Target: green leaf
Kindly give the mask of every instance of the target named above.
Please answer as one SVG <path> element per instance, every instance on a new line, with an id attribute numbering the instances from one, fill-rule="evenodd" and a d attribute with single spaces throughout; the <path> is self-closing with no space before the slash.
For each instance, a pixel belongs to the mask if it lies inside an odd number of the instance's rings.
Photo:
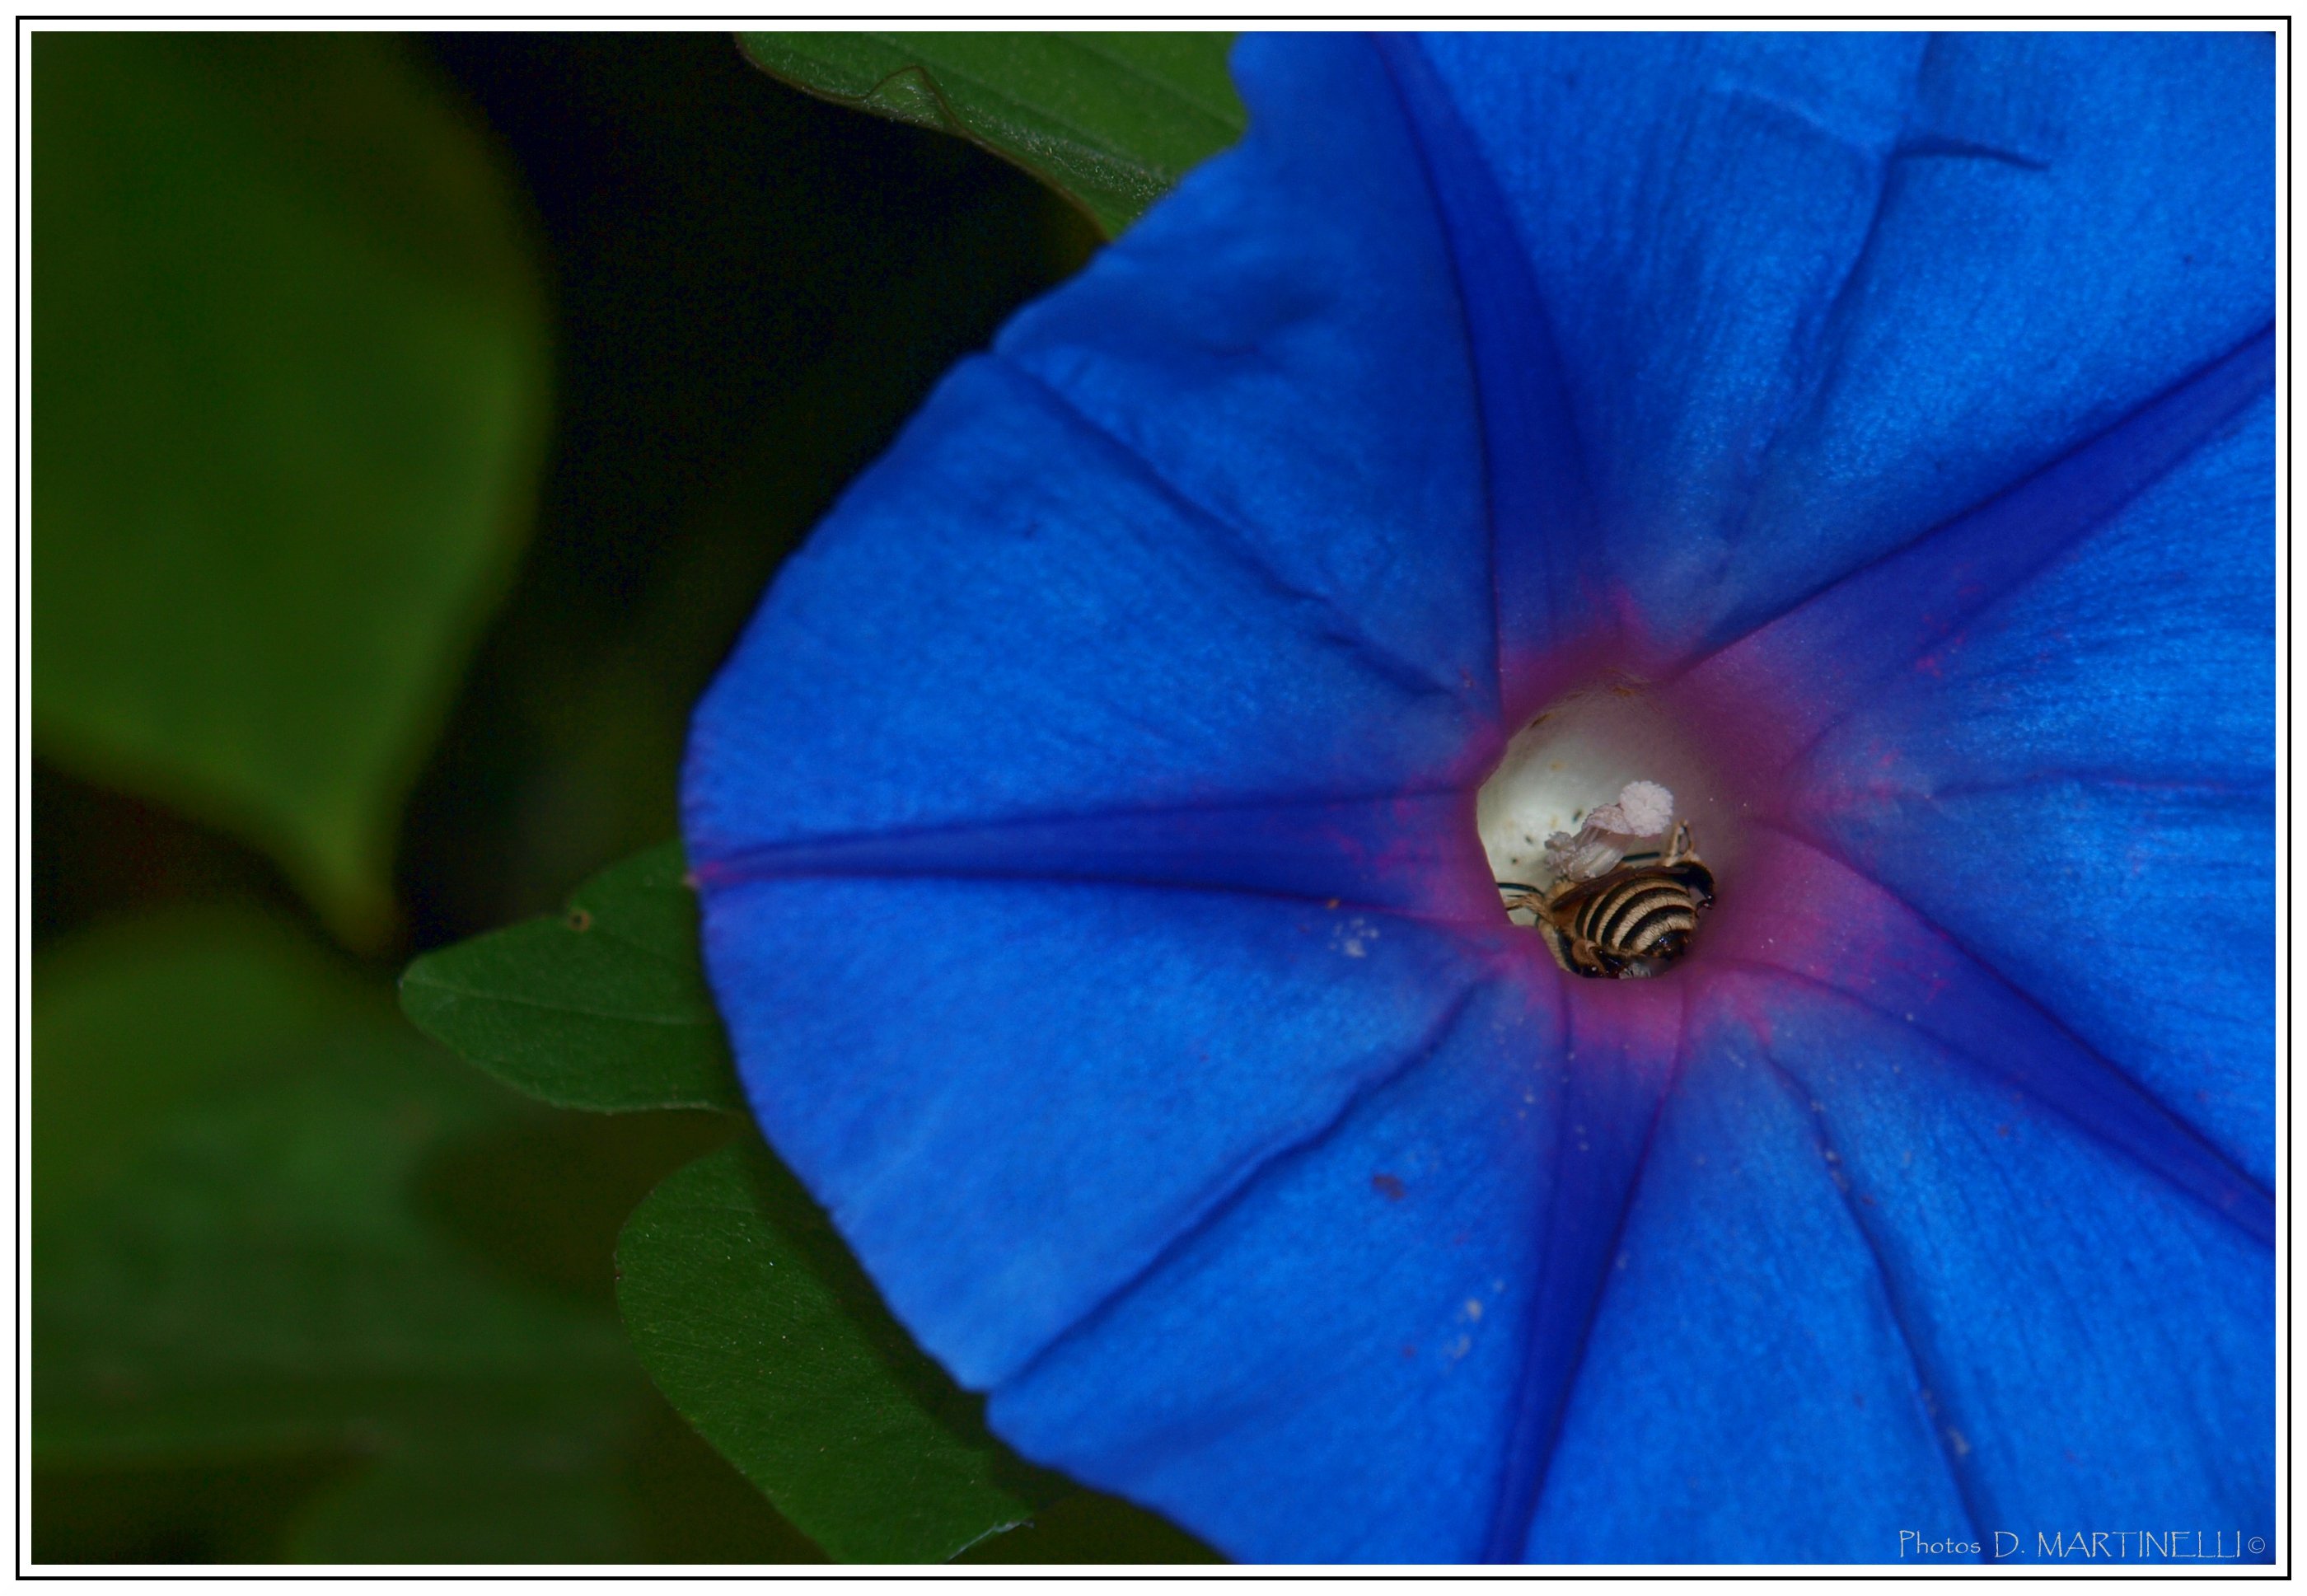
<path id="1" fill-rule="evenodd" d="M 1239 139 L 1248 117 L 1224 67 L 1230 33 L 1021 33 L 985 31 L 946 33 L 755 32 L 738 36 L 746 53 L 761 68 L 806 91 L 896 119 L 963 136 L 1019 166 L 1085 210 L 1109 238 L 1117 236 L 1195 165 Z"/>
<path id="2" fill-rule="evenodd" d="M 1196 1564 L 1225 1562 L 1219 1553 L 1158 1515 L 1118 1498 L 1085 1490 L 1076 1490 L 1037 1513 L 1033 1521 L 977 1544 L 955 1560 L 970 1564 Z"/>
<path id="3" fill-rule="evenodd" d="M 619 1247 L 619 1302 L 643 1363 L 672 1403 L 797 1526 L 840 1561 L 913 1562 L 948 1559 L 984 1537 L 1021 1523 L 1067 1489 L 1059 1479 L 1022 1464 L 983 1429 L 981 1406 L 911 1343 L 816 1206 L 759 1142 L 749 1137 L 700 1160 L 664 1182 L 630 1219 Z"/>
<path id="4" fill-rule="evenodd" d="M 465 1139 L 535 1112 L 410 1035 L 381 993 L 367 992 L 265 923 L 244 915 L 178 913 L 61 950 L 34 974 L 33 1118 L 74 1127 L 35 1148 L 39 1187 L 32 1213 L 32 1447 L 43 1466 L 93 1467 L 204 1456 L 349 1449 L 382 1454 L 469 1437 L 561 1447 L 598 1446 L 627 1422 L 646 1394 L 613 1315 L 512 1278 L 425 1221 L 418 1198 L 425 1167 Z M 178 1048 L 200 1052 L 196 1067 L 154 1063 Z M 109 1116 L 120 1129 L 115 1146 L 92 1133 Z"/>
<path id="5" fill-rule="evenodd" d="M 547 328 L 541 289 L 512 193 L 476 121 L 385 35 L 48 33 L 30 44 L 38 162 L 32 221 L 39 249 L 32 310 L 33 623 L 42 658 L 31 697 L 38 751 L 87 779 L 159 799 L 240 835 L 277 859 L 345 936 L 373 941 L 390 920 L 389 871 L 397 817 L 527 530 L 547 421 Z"/>
<path id="6" fill-rule="evenodd" d="M 578 890 L 566 916 L 532 920 L 423 957 L 411 965 L 400 985 L 403 1009 L 425 1033 L 513 1087 L 558 1106 L 613 1112 L 650 1109 L 705 1108 L 742 1111 L 744 1103 L 699 957 L 697 901 L 684 880 L 681 845 L 672 842 L 623 861 Z"/>

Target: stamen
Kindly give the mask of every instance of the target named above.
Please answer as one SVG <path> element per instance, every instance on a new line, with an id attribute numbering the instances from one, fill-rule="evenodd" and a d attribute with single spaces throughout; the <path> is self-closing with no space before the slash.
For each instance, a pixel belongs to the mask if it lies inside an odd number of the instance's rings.
<path id="1" fill-rule="evenodd" d="M 1673 796 L 1668 789 L 1655 783 L 1637 779 L 1623 787 L 1617 800 L 1588 812 L 1578 833 L 1554 832 L 1545 842 L 1545 858 L 1554 880 L 1588 880 L 1600 877 L 1619 863 L 1636 839 L 1666 835 L 1673 826 Z"/>

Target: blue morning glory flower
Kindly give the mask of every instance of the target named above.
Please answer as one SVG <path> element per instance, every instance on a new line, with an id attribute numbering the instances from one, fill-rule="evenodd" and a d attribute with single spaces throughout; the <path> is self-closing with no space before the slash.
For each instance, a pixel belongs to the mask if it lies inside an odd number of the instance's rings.
<path id="1" fill-rule="evenodd" d="M 2054 1535 L 2130 1532 L 2146 1555 L 2269 1556 L 2273 1532 L 2273 50 L 2261 35 L 1587 35 L 1249 40 L 1236 54 L 1251 133 L 946 382 L 784 571 L 695 723 L 685 800 L 712 978 L 765 1132 L 825 1203 L 902 1318 L 1025 1454 L 1164 1511 L 1240 1558 L 1895 1561 L 1931 1544 L 2036 1559 Z M 1650 980 L 1579 979 L 1504 907 L 1499 864 L 1638 778 L 1668 788 L 1719 888 L 1684 957 Z"/>

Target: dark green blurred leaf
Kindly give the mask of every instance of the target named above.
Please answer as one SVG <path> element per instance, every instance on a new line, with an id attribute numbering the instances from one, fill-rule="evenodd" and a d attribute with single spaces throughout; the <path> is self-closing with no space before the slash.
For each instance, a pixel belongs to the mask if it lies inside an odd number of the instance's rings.
<path id="1" fill-rule="evenodd" d="M 793 1522 L 840 1561 L 915 1562 L 947 1559 L 984 1537 L 1021 1522 L 1067 1489 L 1060 1480 L 1022 1464 L 983 1429 L 981 1402 L 962 1390 L 910 1342 L 813 1202 L 757 1141 L 748 1138 L 698 1161 L 661 1185 L 628 1223 L 619 1248 L 619 1301 L 644 1364 L 673 1404 Z"/>
<path id="2" fill-rule="evenodd" d="M 777 1515 L 758 1492 L 652 1394 L 648 1415 L 613 1453 L 579 1445 L 462 1450 L 393 1459 L 313 1496 L 286 1539 L 288 1559 L 323 1562 L 513 1562 L 783 1563 L 823 1561 L 823 1554 Z"/>
<path id="3" fill-rule="evenodd" d="M 681 845 L 672 842 L 605 871 L 574 895 L 567 915 L 527 922 L 425 956 L 412 964 L 400 986 L 404 1011 L 426 1033 L 515 1088 L 560 1106 L 605 1111 L 681 1108 L 743 1110 L 743 1102 L 700 964 L 695 897 L 684 881 Z"/>
<path id="4" fill-rule="evenodd" d="M 116 1112 L 122 1142 L 63 1183 L 69 1198 L 37 1192 L 33 1215 L 33 1446 L 37 1462 L 78 1465 L 296 1450 L 390 1451 L 464 1436 L 595 1445 L 635 1409 L 639 1379 L 613 1318 L 510 1280 L 423 1223 L 412 1197 L 420 1165 L 439 1148 L 527 1110 L 410 1035 L 383 1000 L 323 975 L 262 922 L 210 913 L 174 914 L 58 952 L 36 972 L 33 1114 L 83 1128 L 36 1151 L 43 1181 L 97 1140 L 87 1129 Z M 198 1029 L 205 1078 L 151 1065 Z M 230 1000 L 197 995 L 210 983 Z"/>
<path id="5" fill-rule="evenodd" d="M 736 1126 L 718 1112 L 675 1112 L 610 1115 L 584 1112 L 524 1112 L 442 1148 L 427 1161 L 416 1189 L 419 1209 L 442 1232 L 515 1277 L 571 1301 L 614 1312 L 614 1250 L 622 1225 L 640 1202 L 667 1176 L 729 1140 Z"/>
<path id="6" fill-rule="evenodd" d="M 173 1113 L 225 1088 L 256 1085 L 279 1075 L 284 1060 L 317 1045 L 348 1022 L 373 1021 L 376 1004 L 337 963 L 285 927 L 253 911 L 186 910 L 123 922 L 73 940 L 39 962 L 32 1025 L 35 1074 L 31 1130 L 36 1214 L 44 1226 L 110 1185 L 168 1128 Z"/>
<path id="7" fill-rule="evenodd" d="M 717 670 L 778 563 L 957 359 L 985 344 L 1007 315 L 1094 253 L 1089 219 L 1023 172 L 966 142 L 800 95 L 746 63 L 725 34 L 452 34 L 435 41 L 523 162 L 555 253 L 564 354 L 553 463 L 535 543 L 414 800 L 397 867 L 418 948 L 436 947 L 561 906 L 573 882 L 678 830 L 677 776 L 690 708 Z"/>
<path id="8" fill-rule="evenodd" d="M 414 1454 L 388 1460 L 317 1498 L 290 1531 L 284 1556 L 290 1561 L 322 1563 L 596 1563 L 641 1560 L 644 1551 L 641 1523 L 623 1491 L 613 1456 L 602 1450 L 536 1448 L 510 1456 L 487 1454 Z"/>
<path id="9" fill-rule="evenodd" d="M 964 136 L 1025 169 L 1089 212 L 1108 237 L 1117 236 L 1197 163 L 1239 139 L 1248 119 L 1224 66 L 1231 33 L 1025 33 L 984 31 L 946 33 L 748 32 L 738 37 L 756 64 L 802 90 L 888 116 Z"/>
<path id="10" fill-rule="evenodd" d="M 508 185 L 473 123 L 386 36 L 42 33 L 30 46 L 36 137 L 33 469 L 35 734 L 44 755 L 94 780 L 156 796 L 236 831 L 278 858 L 343 932 L 373 939 L 390 918 L 388 873 L 395 819 L 527 528 L 546 416 L 546 339 L 541 293 Z"/>
<path id="11" fill-rule="evenodd" d="M 316 1496 L 341 1480 L 349 1466 L 341 1456 L 304 1455 L 219 1460 L 145 1467 L 80 1469 L 35 1467 L 31 1482 L 30 1557 L 35 1563 L 255 1563 L 278 1557 L 287 1523 Z"/>

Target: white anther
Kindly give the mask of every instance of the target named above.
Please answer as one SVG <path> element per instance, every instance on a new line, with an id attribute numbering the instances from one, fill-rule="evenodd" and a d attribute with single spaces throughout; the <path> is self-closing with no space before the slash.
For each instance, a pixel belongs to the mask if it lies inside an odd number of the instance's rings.
<path id="1" fill-rule="evenodd" d="M 1625 785 L 1614 805 L 1605 806 L 1619 811 L 1622 823 L 1613 824 L 1610 828 L 1635 837 L 1659 836 L 1668 831 L 1673 824 L 1674 801 L 1672 793 L 1657 783 L 1638 780 Z"/>

